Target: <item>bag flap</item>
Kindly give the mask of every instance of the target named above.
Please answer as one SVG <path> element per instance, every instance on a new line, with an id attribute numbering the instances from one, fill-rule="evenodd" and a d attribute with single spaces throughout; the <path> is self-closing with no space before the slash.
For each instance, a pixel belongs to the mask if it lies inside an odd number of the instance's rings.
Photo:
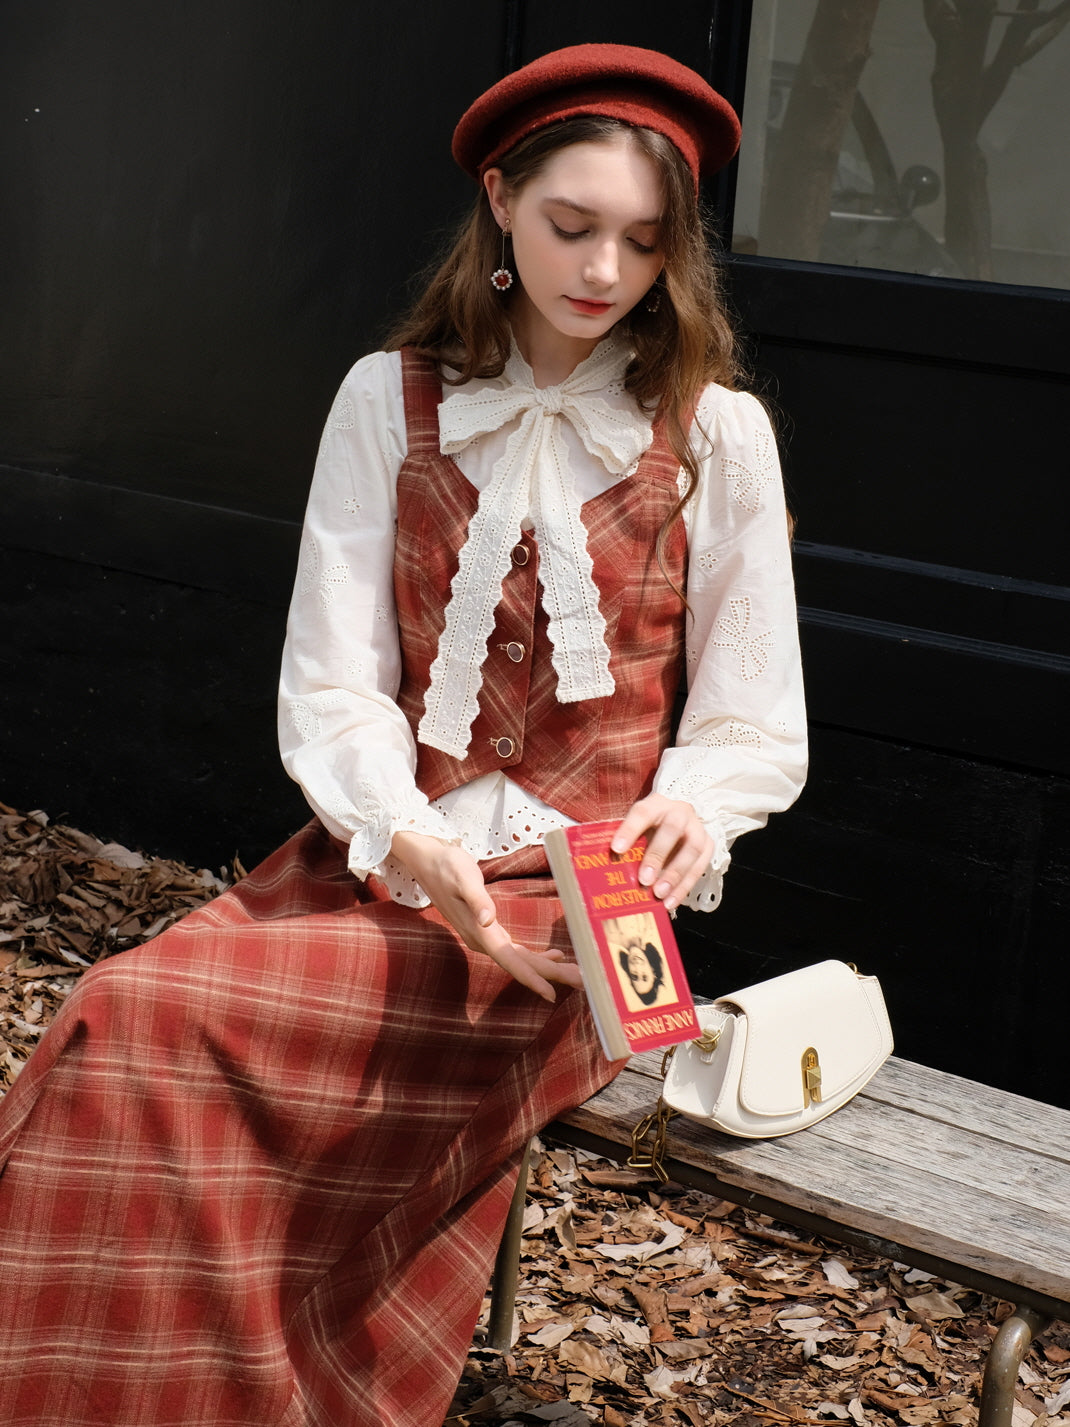
<path id="1" fill-rule="evenodd" d="M 708 1003 L 696 1004 L 696 1017 L 703 1031 L 716 1031 L 719 1037 L 713 1050 L 702 1051 L 698 1040 L 677 1045 L 669 1062 L 662 1093 L 666 1103 L 674 1109 L 699 1120 L 709 1121 L 716 1111 L 732 1061 L 733 1038 L 737 1026 L 742 1024 L 741 1017 Z"/>
<path id="2" fill-rule="evenodd" d="M 784 1115 L 802 1111 L 806 1102 L 803 1056 L 814 1051 L 820 1071 L 820 1098 L 824 1103 L 846 1094 L 857 1082 L 864 1083 L 891 1052 L 891 1034 L 876 978 L 861 978 L 844 963 L 831 960 L 768 980 L 718 1000 L 717 1005 L 725 1009 L 738 1008 L 745 1018 L 746 1039 L 739 1093 L 741 1106 L 754 1115 Z"/>

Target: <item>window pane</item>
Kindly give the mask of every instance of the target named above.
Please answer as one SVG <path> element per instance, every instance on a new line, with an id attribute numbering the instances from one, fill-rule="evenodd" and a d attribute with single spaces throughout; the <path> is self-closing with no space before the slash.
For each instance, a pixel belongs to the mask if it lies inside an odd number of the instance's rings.
<path id="1" fill-rule="evenodd" d="M 1056 0 L 1008 0 L 998 8 L 987 0 L 854 0 L 754 0 L 733 244 L 734 251 L 856 266 L 1070 289 L 1070 9 Z"/>

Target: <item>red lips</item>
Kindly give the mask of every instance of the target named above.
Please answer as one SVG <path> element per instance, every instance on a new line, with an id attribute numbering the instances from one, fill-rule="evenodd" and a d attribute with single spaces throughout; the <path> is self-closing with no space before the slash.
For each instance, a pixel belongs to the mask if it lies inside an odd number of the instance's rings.
<path id="1" fill-rule="evenodd" d="M 567 299 L 576 311 L 588 315 L 599 316 L 608 311 L 612 304 L 608 302 L 588 301 L 571 297 Z"/>

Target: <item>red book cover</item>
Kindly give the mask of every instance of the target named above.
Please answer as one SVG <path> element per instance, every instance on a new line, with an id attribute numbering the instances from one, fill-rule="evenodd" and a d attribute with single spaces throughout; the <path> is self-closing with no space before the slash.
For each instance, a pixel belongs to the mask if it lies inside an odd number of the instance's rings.
<path id="1" fill-rule="evenodd" d="M 637 876 L 645 845 L 642 839 L 621 856 L 610 851 L 609 843 L 620 822 L 606 821 L 556 830 L 546 836 L 547 852 L 565 910 L 570 933 L 604 1049 L 611 1058 L 691 1040 L 701 1034 L 668 912 L 650 889 L 639 885 Z"/>

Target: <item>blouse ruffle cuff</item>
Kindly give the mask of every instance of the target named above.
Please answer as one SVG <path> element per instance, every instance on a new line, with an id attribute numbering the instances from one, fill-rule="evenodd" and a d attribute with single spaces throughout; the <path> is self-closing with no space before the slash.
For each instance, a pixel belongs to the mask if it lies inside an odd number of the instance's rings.
<path id="1" fill-rule="evenodd" d="M 435 837 L 445 842 L 456 844 L 461 841 L 445 816 L 430 804 L 415 787 L 404 807 L 399 808 L 394 800 L 388 808 L 381 790 L 368 783 L 354 790 L 352 800 L 361 824 L 352 834 L 349 842 L 348 869 L 362 881 L 372 874 L 388 880 L 387 873 L 401 866 L 389 851 L 395 832 L 408 831 Z M 427 905 L 428 899 L 420 893 L 422 900 L 409 905 Z"/>
<path id="2" fill-rule="evenodd" d="M 724 875 L 724 869 L 718 870 L 711 864 L 694 885 L 681 904 L 697 911 L 714 911 L 719 905 L 722 898 Z M 726 853 L 726 866 L 729 859 Z"/>
<path id="3" fill-rule="evenodd" d="M 367 870 L 383 882 L 393 901 L 409 907 L 419 909 L 430 905 L 430 898 L 406 866 L 389 851 L 389 843 L 396 831 L 407 831 L 435 837 L 444 842 L 456 845 L 462 841 L 446 817 L 426 802 L 422 807 L 414 806 L 406 815 L 394 818 L 387 844 L 387 851 L 378 864 Z M 350 868 L 362 877 L 367 874 L 353 867 L 351 850 Z"/>
<path id="4" fill-rule="evenodd" d="M 667 798 L 690 803 L 714 843 L 714 848 L 709 865 L 681 904 L 696 910 L 713 911 L 721 901 L 724 876 L 731 862 L 728 838 L 721 810 L 712 804 L 717 787 L 708 774 L 681 769 L 667 774 L 664 764 L 654 783 L 654 790 Z"/>

